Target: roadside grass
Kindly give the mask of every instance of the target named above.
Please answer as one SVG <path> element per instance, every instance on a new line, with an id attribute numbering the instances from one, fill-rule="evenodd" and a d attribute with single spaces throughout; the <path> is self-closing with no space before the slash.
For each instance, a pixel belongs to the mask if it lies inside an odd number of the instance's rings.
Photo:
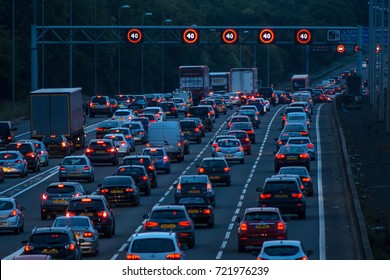
<path id="1" fill-rule="evenodd" d="M 15 104 L 14 111 L 12 108 L 12 102 L 6 100 L 2 101 L 0 112 L 0 120 L 9 120 L 13 121 L 17 119 L 27 119 L 29 116 L 29 109 L 30 111 L 29 104 L 29 99 L 25 99 L 27 100 L 18 100 Z"/>

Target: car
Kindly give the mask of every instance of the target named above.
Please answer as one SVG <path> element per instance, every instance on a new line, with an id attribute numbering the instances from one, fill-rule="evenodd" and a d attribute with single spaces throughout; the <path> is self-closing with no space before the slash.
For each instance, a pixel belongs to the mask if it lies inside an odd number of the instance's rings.
<path id="1" fill-rule="evenodd" d="M 24 212 L 25 208 L 19 205 L 15 198 L 10 197 L 8 198 L 4 197 L 0 197 L 0 218 L 1 216 L 0 225 L 0 231 L 13 231 L 13 233 L 18 234 L 24 231 Z"/>
<path id="2" fill-rule="evenodd" d="M 207 108 L 208 112 L 208 114 L 210 117 L 213 123 L 215 123 L 216 119 L 216 114 L 214 108 L 213 110 L 213 106 L 209 105 L 198 105 L 198 107 L 203 107 Z"/>
<path id="3" fill-rule="evenodd" d="M 110 134 L 106 134 L 103 139 L 110 139 L 113 141 L 116 148 L 118 152 L 118 156 L 125 156 L 129 154 L 130 154 L 131 149 L 124 135 L 120 133 L 108 133 Z"/>
<path id="4" fill-rule="evenodd" d="M 299 178 L 292 176 L 285 176 L 279 175 L 275 177 L 270 177 L 266 178 L 262 186 L 256 188 L 256 191 L 260 193 L 258 197 L 258 207 L 274 207 L 279 208 L 279 211 L 285 216 L 293 216 L 302 219 L 306 219 L 306 198 L 301 187 Z"/>
<path id="5" fill-rule="evenodd" d="M 190 217 L 194 221 L 195 226 L 199 226 L 204 225 L 209 228 L 213 228 L 215 223 L 214 208 L 211 203 L 207 197 L 201 195 L 197 196 L 189 195 L 191 196 L 184 196 L 179 199 L 178 204 L 180 205 L 184 205 Z"/>
<path id="6" fill-rule="evenodd" d="M 308 127 L 301 123 L 290 123 L 285 125 L 282 131 L 282 133 L 289 132 L 298 132 L 302 135 L 300 136 L 309 136 L 310 129 L 309 131 L 308 128 Z"/>
<path id="7" fill-rule="evenodd" d="M 9 143 L 15 142 L 15 132 L 17 129 L 18 128 L 14 126 L 12 121 L 0 121 L 0 149 L 6 149 Z"/>
<path id="8" fill-rule="evenodd" d="M 220 140 L 227 139 L 237 139 L 235 135 L 233 135 L 221 134 L 216 136 L 213 141 L 210 141 L 211 153 L 212 156 L 215 156 L 215 150 L 218 145 L 218 141 Z"/>
<path id="9" fill-rule="evenodd" d="M 209 108 L 200 106 L 192 106 L 188 108 L 187 114 L 187 118 L 193 118 L 193 117 L 201 119 L 206 131 L 211 132 L 213 128 L 213 124 L 214 122 L 213 117 L 210 113 Z"/>
<path id="10" fill-rule="evenodd" d="M 148 106 L 148 101 L 145 95 L 141 95 L 137 94 L 138 95 L 131 95 L 132 101 L 132 103 L 139 104 L 141 104 L 145 106 L 145 107 Z"/>
<path id="11" fill-rule="evenodd" d="M 167 174 L 171 172 L 170 164 L 170 160 L 164 148 L 158 147 L 146 147 L 148 148 L 144 148 L 141 154 L 141 155 L 145 155 L 150 156 L 152 160 L 157 171 L 161 170 L 165 172 Z"/>
<path id="12" fill-rule="evenodd" d="M 233 109 L 233 97 L 226 93 L 223 96 L 222 94 L 223 99 L 225 102 L 227 108 L 232 109 Z"/>
<path id="13" fill-rule="evenodd" d="M 206 129 L 200 118 L 196 117 L 189 117 L 184 120 L 194 120 L 197 125 L 197 126 L 201 132 L 201 137 L 204 137 L 205 135 Z"/>
<path id="14" fill-rule="evenodd" d="M 95 175 L 95 170 L 92 164 L 89 159 L 86 155 L 75 155 L 71 156 L 68 156 L 64 158 L 60 164 L 59 173 L 58 171 L 59 177 L 59 181 L 64 182 L 68 180 L 86 180 L 90 183 L 94 181 Z"/>
<path id="15" fill-rule="evenodd" d="M 127 156 L 123 158 L 121 165 L 143 165 L 148 175 L 152 189 L 157 187 L 157 175 L 155 166 L 150 156 L 144 155 L 130 155 L 132 156 Z"/>
<path id="16" fill-rule="evenodd" d="M 276 153 L 280 148 L 280 147 L 284 146 L 287 142 L 290 137 L 297 137 L 301 136 L 301 133 L 297 131 L 290 131 L 284 132 L 282 131 L 279 136 L 278 138 L 274 138 L 274 141 L 276 141 Z"/>
<path id="17" fill-rule="evenodd" d="M 300 88 L 299 91 L 294 92 L 292 96 L 292 102 L 301 101 L 306 101 L 312 109 L 314 109 L 313 108 L 315 104 L 314 93 L 314 89 L 312 88 Z M 296 98 L 296 95 L 300 95 L 303 94 L 308 94 L 309 96 L 309 98 Z M 334 79 L 333 81 L 329 80 L 331 84 L 329 85 L 333 87 L 334 83 Z"/>
<path id="18" fill-rule="evenodd" d="M 273 107 L 274 106 L 276 105 L 276 95 L 274 89 L 271 87 L 261 87 L 258 90 L 258 94 L 257 92 L 256 97 L 264 98 L 264 99 L 269 101 Z"/>
<path id="19" fill-rule="evenodd" d="M 287 116 L 289 113 L 298 112 L 304 112 L 305 114 L 304 108 L 303 108 L 299 106 L 286 106 L 284 112 L 283 111 L 280 115 L 282 116 L 281 123 L 281 128 L 283 129 L 285 124 L 286 118 L 287 120 Z M 310 118 L 310 117 L 306 112 L 306 116 Z"/>
<path id="20" fill-rule="evenodd" d="M 58 214 L 64 214 L 68 206 L 70 199 L 75 196 L 78 196 L 87 194 L 84 188 L 80 183 L 76 182 L 54 182 L 50 183 L 41 197 L 40 210 L 42 220 L 46 220 L 50 216 L 55 216 Z"/>
<path id="21" fill-rule="evenodd" d="M 221 114 L 226 115 L 227 113 L 227 106 L 224 100 L 219 98 L 214 98 L 214 100 L 217 106 L 217 109 L 220 115 Z"/>
<path id="22" fill-rule="evenodd" d="M 99 252 L 99 233 L 95 228 L 89 217 L 85 216 L 73 216 L 71 217 L 61 216 L 56 218 L 53 222 L 52 226 L 53 228 L 62 227 L 70 227 L 74 232 L 76 236 L 76 239 L 80 242 L 80 246 L 83 254 L 85 254 L 93 256 L 97 256 Z"/>
<path id="23" fill-rule="evenodd" d="M 135 147 L 135 141 L 133 137 L 130 129 L 126 127 L 119 127 L 115 128 L 111 128 L 109 131 L 109 134 L 123 134 L 126 142 L 128 143 L 130 151 L 128 152 L 134 152 L 136 148 Z"/>
<path id="24" fill-rule="evenodd" d="M 110 105 L 113 113 L 115 113 L 118 108 L 119 110 L 119 106 L 118 103 L 116 99 L 111 99 L 110 97 Z"/>
<path id="25" fill-rule="evenodd" d="M 148 133 L 149 125 L 150 127 L 150 122 L 148 118 L 144 117 L 136 117 L 138 118 L 134 118 L 133 121 L 136 122 L 141 122 L 143 126 L 146 133 Z"/>
<path id="26" fill-rule="evenodd" d="M 257 260 L 308 260 L 312 254 L 311 250 L 306 251 L 301 241 L 297 240 L 275 240 L 269 241 L 264 242 L 260 252 L 257 257 Z"/>
<path id="27" fill-rule="evenodd" d="M 279 150 L 275 155 L 274 160 L 274 169 L 275 173 L 278 173 L 279 169 L 284 166 L 305 166 L 309 172 L 310 170 L 310 156 L 303 147 L 299 145 L 294 145 L 292 144 L 288 146 L 282 146 Z"/>
<path id="28" fill-rule="evenodd" d="M 39 154 L 40 161 L 40 165 L 43 166 L 48 166 L 49 164 L 49 155 L 45 145 L 43 142 L 35 139 L 30 139 L 28 140 L 19 140 L 19 142 L 30 142 L 34 144 Z"/>
<path id="29" fill-rule="evenodd" d="M 132 121 L 128 122 L 124 122 L 122 125 L 122 126 L 130 129 L 132 136 L 134 139 L 136 144 L 144 144 L 147 142 L 148 138 L 148 134 L 145 130 L 143 125 L 142 122 L 138 121 Z"/>
<path id="30" fill-rule="evenodd" d="M 36 149 L 35 145 L 29 142 L 21 143 L 23 142 L 14 142 L 16 143 L 12 143 L 8 144 L 7 149 L 9 151 L 20 151 L 27 163 L 27 168 L 31 170 L 35 173 L 39 171 L 40 171 L 40 163 L 39 154 L 37 150 Z"/>
<path id="31" fill-rule="evenodd" d="M 151 210 L 149 214 L 144 215 L 144 228 L 143 226 L 145 232 L 175 232 L 177 235 L 180 242 L 187 244 L 189 248 L 193 248 L 195 245 L 195 228 L 194 224 L 187 211 L 184 205 L 155 205 Z"/>
<path id="32" fill-rule="evenodd" d="M 230 126 L 230 130 L 243 130 L 247 133 L 250 140 L 251 140 L 251 144 L 256 144 L 256 135 L 251 122 L 250 121 L 248 122 L 233 122 L 231 128 Z"/>
<path id="33" fill-rule="evenodd" d="M 21 177 L 25 177 L 28 175 L 27 162 L 23 155 L 18 151 L 0 151 L 0 164 L 2 167 L 5 176 L 11 175 L 11 176 L 16 174 L 17 175 Z"/>
<path id="34" fill-rule="evenodd" d="M 251 98 L 247 100 L 246 99 L 245 105 L 251 105 L 255 106 L 260 113 L 261 115 L 265 115 L 266 112 L 269 111 L 269 110 L 265 104 L 263 99 L 261 98 Z"/>
<path id="35" fill-rule="evenodd" d="M 112 116 L 112 120 L 121 121 L 119 122 L 131 121 L 137 115 L 130 109 L 118 109 Z"/>
<path id="36" fill-rule="evenodd" d="M 129 95 L 119 94 L 120 95 L 115 95 L 114 98 L 117 101 L 118 105 L 118 109 L 126 109 L 132 104 L 131 97 Z"/>
<path id="37" fill-rule="evenodd" d="M 194 120 L 189 120 L 186 118 L 184 119 L 179 121 L 181 129 L 183 134 L 183 138 L 188 141 L 192 141 L 197 143 L 200 144 L 202 140 L 202 133 L 197 124 Z"/>
<path id="38" fill-rule="evenodd" d="M 198 175 L 207 175 L 212 183 L 223 183 L 230 187 L 231 183 L 231 170 L 225 158 L 215 157 L 205 157 L 207 158 L 203 158 L 201 164 L 197 166 L 198 168 Z"/>
<path id="39" fill-rule="evenodd" d="M 303 101 L 293 101 L 292 99 L 292 103 L 288 106 L 293 107 L 302 107 L 306 113 L 310 116 L 311 116 L 313 111 L 312 112 L 312 107 L 307 102 Z"/>
<path id="40" fill-rule="evenodd" d="M 146 107 L 146 106 L 142 104 L 132 103 L 134 104 L 130 104 L 127 108 L 133 111 L 134 114 L 137 115 L 142 114 L 144 110 Z"/>
<path id="41" fill-rule="evenodd" d="M 251 121 L 249 117 L 250 116 L 244 115 L 235 115 L 231 116 L 228 120 L 227 125 L 227 129 L 230 129 L 233 123 L 238 122 L 246 122 L 251 123 Z"/>
<path id="42" fill-rule="evenodd" d="M 139 205 L 140 201 L 139 189 L 136 184 L 134 179 L 130 176 L 126 175 L 114 175 L 112 176 L 106 176 L 103 181 L 102 184 L 98 184 L 98 189 L 97 193 L 100 195 L 103 195 L 111 206 L 120 205 L 126 205 L 130 204 L 135 207 Z"/>
<path id="43" fill-rule="evenodd" d="M 299 176 L 304 187 L 304 194 L 307 196 L 313 196 L 313 184 L 312 179 L 310 174 L 305 167 L 301 166 L 286 166 L 279 169 L 278 175 L 297 175 Z"/>
<path id="44" fill-rule="evenodd" d="M 228 130 L 227 132 L 227 136 L 233 136 L 240 140 L 241 145 L 243 148 L 244 149 L 244 153 L 248 155 L 251 155 L 251 142 L 249 137 L 245 130 Z"/>
<path id="45" fill-rule="evenodd" d="M 97 139 L 101 139 L 105 137 L 103 136 L 107 134 L 111 131 L 109 130 L 113 128 L 121 127 L 122 123 L 121 121 L 113 120 L 105 120 L 107 121 L 100 122 L 96 128 L 96 132 L 95 137 Z"/>
<path id="46" fill-rule="evenodd" d="M 216 118 L 218 118 L 220 113 L 220 111 L 219 107 L 216 103 L 214 99 L 202 99 L 204 100 L 200 100 L 199 105 L 199 106 L 204 105 L 210 105 L 212 108 L 214 112 Z"/>
<path id="47" fill-rule="evenodd" d="M 24 248 L 23 255 L 38 254 L 45 254 L 50 255 L 53 259 L 58 260 L 78 260 L 82 259 L 82 250 L 80 244 L 85 240 L 81 239 L 77 240 L 76 236 L 73 230 L 69 227 L 37 227 L 32 230 L 30 235 L 27 240 L 22 241 L 22 244 L 24 244 Z"/>
<path id="48" fill-rule="evenodd" d="M 249 118 L 252 123 L 253 127 L 258 128 L 260 127 L 260 119 L 258 111 L 250 110 L 239 110 L 238 115 L 244 115 L 249 117 Z"/>
<path id="49" fill-rule="evenodd" d="M 289 137 L 286 144 L 287 146 L 290 145 L 299 145 L 303 147 L 309 155 L 310 156 L 310 160 L 315 160 L 315 149 L 314 145 L 311 140 L 310 137 L 304 136 L 305 137 L 302 136 L 298 137 Z"/>
<path id="50" fill-rule="evenodd" d="M 185 259 L 185 255 L 183 251 L 183 246 L 179 241 L 176 232 L 142 232 L 132 234 L 128 242 L 128 248 L 126 256 L 126 260 L 180 260 Z"/>
<path id="51" fill-rule="evenodd" d="M 159 100 L 159 96 L 156 94 L 145 94 L 145 96 L 147 100 L 147 106 L 159 106 L 160 101 Z"/>
<path id="52" fill-rule="evenodd" d="M 164 101 L 159 103 L 161 104 L 159 105 L 165 113 L 167 117 L 168 116 L 175 116 L 173 117 L 178 118 L 178 111 L 176 106 L 174 102 L 172 101 Z"/>
<path id="53" fill-rule="evenodd" d="M 244 163 L 245 159 L 245 154 L 244 149 L 241 144 L 240 140 L 236 139 L 224 139 L 218 141 L 217 146 L 215 149 L 215 157 L 222 157 L 226 159 L 228 161 L 238 161 L 242 164 Z"/>
<path id="54" fill-rule="evenodd" d="M 166 120 L 166 114 L 161 107 L 153 106 L 149 106 L 145 108 L 143 113 L 146 114 L 154 114 L 156 119 L 156 121 L 160 121 L 161 122 Z"/>
<path id="55" fill-rule="evenodd" d="M 117 170 L 116 174 L 115 175 L 127 176 L 131 176 L 139 190 L 141 192 L 148 196 L 151 194 L 151 183 L 147 172 L 144 166 L 142 165 L 121 165 Z"/>
<path id="56" fill-rule="evenodd" d="M 178 113 L 182 113 L 186 114 L 187 112 L 187 102 L 182 98 L 172 98 L 172 102 L 174 102 L 177 109 Z"/>
<path id="57" fill-rule="evenodd" d="M 97 95 L 99 96 L 92 96 L 91 99 L 89 106 L 89 118 L 93 118 L 97 115 L 107 115 L 107 117 L 111 117 L 113 113 L 110 101 L 110 98 L 107 96 L 103 96 Z"/>
<path id="58" fill-rule="evenodd" d="M 85 155 L 88 157 L 92 164 L 93 163 L 110 163 L 115 166 L 116 165 L 118 165 L 118 151 L 114 143 L 111 139 L 93 139 L 89 142 L 88 146 L 85 151 Z"/>
<path id="59" fill-rule="evenodd" d="M 310 121 L 305 112 L 291 112 L 286 115 L 285 125 L 291 124 L 294 123 L 298 123 L 303 124 L 307 131 L 310 131 Z"/>
<path id="60" fill-rule="evenodd" d="M 104 195 L 81 195 L 72 197 L 66 210 L 66 216 L 70 217 L 75 216 L 88 216 L 92 221 L 95 227 L 99 233 L 103 233 L 106 238 L 109 238 L 115 235 L 115 214 Z"/>
<path id="61" fill-rule="evenodd" d="M 141 113 L 143 114 L 139 114 L 138 117 L 142 118 L 146 118 L 148 119 L 150 123 L 156 122 L 157 120 L 156 116 L 154 115 L 156 114 L 145 113 Z"/>
<path id="62" fill-rule="evenodd" d="M 45 146 L 49 155 L 49 157 L 62 157 L 67 156 L 71 154 L 73 148 L 70 142 L 65 136 L 61 134 L 59 135 L 52 134 L 50 135 L 45 135 L 42 140 L 42 142 Z"/>
<path id="63" fill-rule="evenodd" d="M 215 207 L 216 203 L 216 197 L 213 185 L 207 175 L 181 175 L 176 186 L 176 189 L 174 194 L 175 204 L 177 204 L 182 196 L 186 196 L 193 195 L 197 196 L 202 195 L 209 199 L 211 204 Z"/>
<path id="64" fill-rule="evenodd" d="M 252 207 L 250 208 L 246 208 L 242 217 L 243 218 L 237 217 L 235 221 L 239 224 L 237 229 L 238 249 L 239 252 L 244 252 L 247 246 L 256 247 L 261 247 L 266 240 L 283 240 L 287 239 L 287 223 L 283 219 L 279 209 L 274 207 Z"/>

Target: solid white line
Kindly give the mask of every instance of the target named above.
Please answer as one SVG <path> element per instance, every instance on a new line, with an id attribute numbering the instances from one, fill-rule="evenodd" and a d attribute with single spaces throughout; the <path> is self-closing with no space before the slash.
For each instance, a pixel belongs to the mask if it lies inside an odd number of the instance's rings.
<path id="1" fill-rule="evenodd" d="M 321 148 L 319 123 L 321 107 L 325 104 L 321 104 L 317 111 L 316 125 L 317 147 L 317 174 L 318 196 L 319 230 L 319 260 L 326 260 L 326 256 L 325 225 L 324 205 L 323 198 L 322 170 L 322 165 Z"/>

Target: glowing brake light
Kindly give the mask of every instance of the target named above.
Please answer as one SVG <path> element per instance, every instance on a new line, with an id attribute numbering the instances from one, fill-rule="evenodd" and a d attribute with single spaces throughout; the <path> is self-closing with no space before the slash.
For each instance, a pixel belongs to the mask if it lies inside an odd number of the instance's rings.
<path id="1" fill-rule="evenodd" d="M 299 157 L 301 158 L 308 159 L 309 158 L 309 154 L 305 153 L 306 154 L 300 154 Z"/>
<path id="2" fill-rule="evenodd" d="M 284 230 L 285 228 L 285 227 L 284 223 L 280 222 L 277 224 L 277 229 L 280 230 Z"/>
<path id="3" fill-rule="evenodd" d="M 60 169 L 60 171 L 65 171 L 67 169 L 63 166 L 61 166 Z"/>
<path id="4" fill-rule="evenodd" d="M 177 259 L 175 260 L 181 259 L 181 254 L 179 253 L 171 253 L 173 254 L 168 254 L 166 257 L 166 259 Z"/>
<path id="5" fill-rule="evenodd" d="M 92 153 L 94 150 L 90 148 L 87 148 L 86 151 L 86 153 Z"/>
<path id="6" fill-rule="evenodd" d="M 49 195 L 48 197 L 48 194 L 44 193 L 42 196 L 43 201 L 44 200 L 48 199 Z"/>
<path id="7" fill-rule="evenodd" d="M 204 209 L 203 212 L 204 214 L 209 215 L 211 214 L 211 210 L 209 209 Z"/>
<path id="8" fill-rule="evenodd" d="M 169 157 L 168 156 L 164 156 L 163 158 L 163 162 L 168 162 L 169 161 Z"/>
<path id="9" fill-rule="evenodd" d="M 240 226 L 240 231 L 247 231 L 248 227 L 246 223 L 241 223 Z"/>
<path id="10" fill-rule="evenodd" d="M 271 194 L 263 194 L 263 192 L 260 196 L 261 199 L 266 199 L 271 198 Z"/>
<path id="11" fill-rule="evenodd" d="M 284 159 L 286 157 L 285 154 L 276 154 L 276 159 Z"/>
<path id="12" fill-rule="evenodd" d="M 178 222 L 178 225 L 181 226 L 186 227 L 190 227 L 191 226 L 191 222 L 189 220 L 185 220 L 185 221 Z"/>
<path id="13" fill-rule="evenodd" d="M 302 199 L 301 198 L 303 197 L 302 193 L 293 193 L 290 195 L 294 198 Z"/>
<path id="14" fill-rule="evenodd" d="M 128 194 L 129 192 L 132 193 L 134 191 L 133 188 L 126 188 L 125 190 Z"/>
<path id="15" fill-rule="evenodd" d="M 302 182 L 310 182 L 311 180 L 311 178 L 307 177 L 303 178 L 302 177 Z"/>
<path id="16" fill-rule="evenodd" d="M 202 167 L 201 166 L 198 170 L 199 173 L 204 173 L 205 169 Z"/>
<path id="17" fill-rule="evenodd" d="M 310 143 L 306 146 L 311 149 L 313 148 L 313 144 L 311 143 Z"/>
<path id="18" fill-rule="evenodd" d="M 230 172 L 230 168 L 229 167 L 225 167 L 224 170 L 224 172 L 227 172 L 225 173 Z"/>
<path id="19" fill-rule="evenodd" d="M 17 210 L 13 209 L 9 215 L 9 217 L 15 217 L 17 214 Z"/>
<path id="20" fill-rule="evenodd" d="M 84 166 L 84 168 L 82 169 L 86 170 L 90 170 L 90 167 L 88 166 Z"/>
<path id="21" fill-rule="evenodd" d="M 219 145 L 217 143 L 213 143 L 212 146 L 213 147 L 215 148 Z"/>
<path id="22" fill-rule="evenodd" d="M 144 228 L 156 227 L 160 225 L 158 224 L 160 223 L 156 222 L 149 221 L 144 224 Z"/>
<path id="23" fill-rule="evenodd" d="M 139 255 L 133 254 L 127 254 L 126 259 L 129 260 L 140 260 L 141 259 Z"/>
<path id="24" fill-rule="evenodd" d="M 108 212 L 106 211 L 100 211 L 102 212 L 98 212 L 98 216 L 105 218 L 109 217 L 108 216 Z"/>

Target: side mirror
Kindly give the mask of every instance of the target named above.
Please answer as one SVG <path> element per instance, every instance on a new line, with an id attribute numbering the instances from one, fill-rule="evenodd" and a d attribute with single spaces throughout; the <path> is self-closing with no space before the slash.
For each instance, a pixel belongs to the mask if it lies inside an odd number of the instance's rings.
<path id="1" fill-rule="evenodd" d="M 274 141 L 278 141 L 278 138 L 274 138 Z"/>
<path id="2" fill-rule="evenodd" d="M 143 219 L 148 219 L 149 218 L 149 214 L 145 214 L 144 216 L 143 214 Z"/>
<path id="3" fill-rule="evenodd" d="M 257 187 L 255 190 L 258 192 L 262 192 L 263 191 L 263 187 Z"/>
<path id="4" fill-rule="evenodd" d="M 239 223 L 241 222 L 241 218 L 237 216 L 235 220 L 238 224 Z"/>
<path id="5" fill-rule="evenodd" d="M 24 211 L 26 208 L 22 206 L 20 208 L 21 211 Z"/>

